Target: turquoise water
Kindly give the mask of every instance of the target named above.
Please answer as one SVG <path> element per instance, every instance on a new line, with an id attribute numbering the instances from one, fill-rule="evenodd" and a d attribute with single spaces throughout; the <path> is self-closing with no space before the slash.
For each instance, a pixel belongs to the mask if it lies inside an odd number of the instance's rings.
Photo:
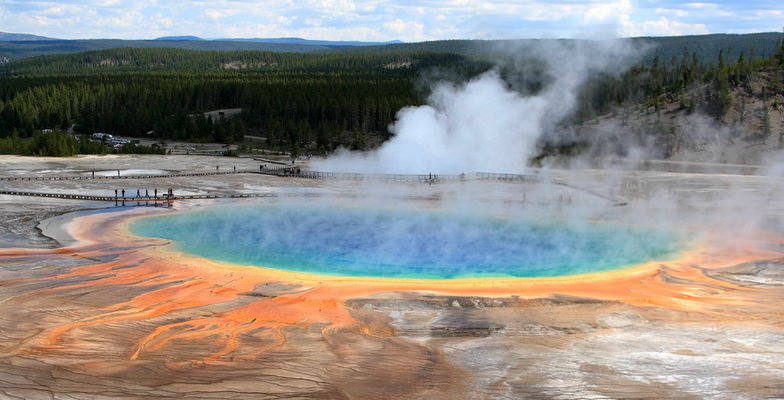
<path id="1" fill-rule="evenodd" d="M 299 204 L 295 205 L 251 205 L 215 206 L 196 211 L 141 219 L 132 224 L 131 231 L 137 235 L 174 240 L 178 250 L 214 260 L 294 271 L 331 275 L 374 277 L 437 279 L 477 277 L 553 277 L 615 269 L 670 256 L 678 250 L 678 240 L 669 232 L 606 224 L 579 222 L 544 223 L 527 220 L 464 216 L 443 212 L 341 208 Z"/>

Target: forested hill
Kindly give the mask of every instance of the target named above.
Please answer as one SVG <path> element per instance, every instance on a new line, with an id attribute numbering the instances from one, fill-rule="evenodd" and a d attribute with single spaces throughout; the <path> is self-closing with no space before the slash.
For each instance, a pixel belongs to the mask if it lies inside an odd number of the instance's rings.
<path id="1" fill-rule="evenodd" d="M 0 41 L 30 41 L 53 40 L 58 40 L 52 38 L 35 35 L 27 34 L 10 33 L 6 32 L 0 32 Z"/>
<path id="2" fill-rule="evenodd" d="M 46 56 L 15 61 L 0 67 L 0 140 L 9 140 L 13 146 L 50 130 L 72 130 L 80 135 L 96 132 L 161 139 L 232 143 L 284 151 L 326 153 L 340 146 L 356 149 L 370 149 L 389 137 L 388 128 L 401 108 L 424 103 L 429 87 L 419 83 L 447 78 L 462 81 L 492 67 L 484 60 L 452 53 L 408 52 L 376 54 L 304 54 L 261 52 L 206 52 L 175 49 L 117 49 L 77 54 Z M 562 121 L 564 127 L 578 126 L 614 110 L 641 107 L 656 110 L 655 115 L 671 103 L 684 113 L 696 113 L 724 122 L 732 112 L 746 119 L 745 101 L 759 103 L 761 133 L 777 131 L 780 125 L 764 122 L 780 114 L 770 111 L 784 104 L 784 78 L 784 40 L 771 57 L 752 56 L 753 51 L 734 57 L 721 48 L 715 60 L 702 61 L 688 46 L 670 59 L 661 56 L 634 66 L 621 75 L 595 74 L 581 87 L 574 113 Z M 547 86 L 552 78 L 541 64 L 534 63 L 526 67 L 525 80 L 512 68 L 499 68 L 513 89 L 531 94 Z M 238 116 L 213 120 L 206 113 L 221 109 L 242 109 Z M 761 88 L 754 96 L 744 95 L 741 89 L 752 84 Z M 655 137 L 668 133 L 658 125 L 647 124 Z M 263 139 L 247 144 L 246 135 Z"/>
<path id="3" fill-rule="evenodd" d="M 0 59 L 6 58 L 14 60 L 43 55 L 64 54 L 120 48 L 173 48 L 208 51 L 231 51 L 246 50 L 303 53 L 329 49 L 328 47 L 308 44 L 286 43 L 275 43 L 231 41 L 155 40 L 130 40 L 108 39 L 96 39 L 92 40 L 50 40 L 28 41 L 0 41 Z"/>
<path id="4" fill-rule="evenodd" d="M 546 45 L 550 40 L 448 40 L 416 43 L 402 43 L 379 46 L 356 46 L 316 52 L 310 48 L 291 48 L 287 46 L 312 46 L 285 43 L 228 42 L 229 51 L 186 51 L 191 48 L 224 48 L 224 42 L 212 41 L 176 41 L 176 45 L 186 49 L 168 48 L 167 41 L 144 41 L 144 47 L 160 44 L 161 48 L 141 48 L 134 46 L 51 56 L 30 57 L 0 66 L 0 74 L 80 74 L 102 72 L 158 72 L 165 71 L 180 72 L 277 71 L 354 71 L 380 69 L 417 70 L 431 66 L 448 64 L 455 65 L 479 58 L 487 59 L 509 54 L 511 48 L 522 54 L 526 48 L 536 45 Z M 745 59 L 766 58 L 776 53 L 778 44 L 784 37 L 782 33 L 759 33 L 739 35 L 710 35 L 638 38 L 628 39 L 635 42 L 637 47 L 651 47 L 641 62 L 649 65 L 656 60 L 661 63 L 668 63 L 674 59 L 694 61 L 704 65 L 717 65 L 720 53 L 727 60 L 737 60 L 742 53 Z M 109 47 L 118 44 L 133 44 L 132 41 L 106 41 Z M 255 46 L 268 47 L 267 51 L 246 51 L 246 46 L 251 48 Z M 77 45 L 82 41 L 67 41 Z M 43 46 L 45 42 L 31 42 Z M 0 41 L 0 53 L 4 44 Z M 570 44 L 576 41 L 563 41 Z"/>
<path id="5" fill-rule="evenodd" d="M 682 57 L 685 50 L 690 58 L 693 53 L 701 64 L 716 64 L 721 50 L 727 59 L 737 59 L 742 51 L 747 58 L 751 55 L 761 58 L 769 57 L 776 53 L 779 41 L 784 39 L 784 33 L 771 32 L 769 33 L 737 34 L 719 34 L 661 37 L 640 37 L 625 39 L 633 42 L 635 47 L 648 47 L 652 48 L 645 54 L 643 61 L 650 64 L 657 56 L 660 60 L 668 61 L 673 57 Z M 334 53 L 368 54 L 377 53 L 424 51 L 459 54 L 470 56 L 493 57 L 508 55 L 512 51 L 519 52 L 535 45 L 545 45 L 556 40 L 550 39 L 518 39 L 516 40 L 447 40 L 359 47 L 332 49 L 327 52 Z M 566 43 L 577 41 L 575 40 L 557 40 Z"/>
<path id="6" fill-rule="evenodd" d="M 374 145 L 388 137 L 387 128 L 401 108 L 422 103 L 427 93 L 416 84 L 424 74 L 439 72 L 456 79 L 465 79 L 489 68 L 490 64 L 454 54 L 408 53 L 356 55 L 352 54 L 304 54 L 261 52 L 205 52 L 174 49 L 115 49 L 77 54 L 44 56 L 15 61 L 0 68 L 0 138 L 27 138 L 49 129 L 73 130 L 81 135 L 96 132 L 153 138 L 211 142 L 238 143 L 248 134 L 265 138 L 263 147 L 290 151 L 324 152 L 343 146 L 359 149 Z M 239 108 L 243 112 L 237 117 L 213 121 L 204 114 L 209 110 Z"/>
<path id="7" fill-rule="evenodd" d="M 123 48 L 74 54 L 34 57 L 12 62 L 0 67 L 0 75 L 10 76 L 19 75 L 70 75 L 99 73 L 160 72 L 200 73 L 261 72 L 291 72 L 356 73 L 372 71 L 384 71 L 391 73 L 398 71 L 414 72 L 433 67 L 475 68 L 480 67 L 481 62 L 473 61 L 462 55 L 421 52 L 403 52 L 379 54 L 309 54 L 245 51 L 212 52 L 175 49 L 149 49 Z"/>
<path id="8" fill-rule="evenodd" d="M 234 51 L 239 50 L 260 51 L 293 52 L 298 53 L 324 51 L 332 48 L 375 45 L 383 45 L 389 43 L 399 43 L 399 41 L 381 42 L 311 40 L 296 38 L 233 38 L 205 39 L 195 36 L 174 36 L 162 37 L 150 40 L 92 39 L 77 39 L 73 40 L 49 38 L 35 35 L 0 32 L 0 59 L 5 58 L 13 60 L 43 55 L 63 54 L 121 48 L 175 48 L 208 51 Z"/>
<path id="9" fill-rule="evenodd" d="M 312 52 L 339 54 L 372 54 L 402 52 L 432 52 L 457 54 L 472 57 L 495 57 L 507 53 L 510 48 L 522 49 L 534 43 L 563 42 L 575 42 L 567 39 L 473 40 L 444 40 L 413 43 L 398 43 L 370 46 L 347 46 L 355 42 L 330 42 L 326 41 L 279 39 L 172 40 L 118 40 L 114 39 L 72 40 L 4 41 L 0 35 L 0 59 L 14 60 L 43 55 L 62 54 L 121 48 L 174 48 L 209 51 L 233 51 L 244 50 L 305 53 Z M 716 63 L 719 51 L 723 51 L 727 59 L 736 59 L 742 50 L 747 56 L 752 55 L 762 58 L 768 57 L 775 53 L 776 43 L 784 37 L 782 33 L 771 32 L 747 34 L 720 34 L 662 37 L 641 37 L 626 39 L 634 42 L 636 47 L 652 47 L 643 60 L 650 63 L 656 58 L 667 61 L 674 56 L 681 57 L 685 49 L 697 56 L 699 62 L 706 64 Z"/>

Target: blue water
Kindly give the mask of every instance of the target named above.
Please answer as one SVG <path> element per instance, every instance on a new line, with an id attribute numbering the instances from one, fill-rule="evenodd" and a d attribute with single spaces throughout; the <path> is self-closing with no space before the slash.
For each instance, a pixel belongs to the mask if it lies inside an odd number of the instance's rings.
<path id="1" fill-rule="evenodd" d="M 480 277 L 553 277 L 616 269 L 670 256 L 679 249 L 677 238 L 670 232 L 615 225 L 580 222 L 539 222 L 527 220 L 461 216 L 444 212 L 342 208 L 299 204 L 295 205 L 251 205 L 215 206 L 196 211 L 141 219 L 132 224 L 131 229 L 136 235 L 174 240 L 178 250 L 218 261 L 329 275 L 433 279 Z"/>

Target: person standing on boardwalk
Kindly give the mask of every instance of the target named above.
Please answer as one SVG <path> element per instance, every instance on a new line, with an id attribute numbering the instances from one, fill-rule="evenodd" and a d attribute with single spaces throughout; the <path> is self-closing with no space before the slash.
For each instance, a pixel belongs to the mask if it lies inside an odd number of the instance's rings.
<path id="1" fill-rule="evenodd" d="M 125 195 L 125 189 L 122 189 L 122 196 L 124 199 Z"/>

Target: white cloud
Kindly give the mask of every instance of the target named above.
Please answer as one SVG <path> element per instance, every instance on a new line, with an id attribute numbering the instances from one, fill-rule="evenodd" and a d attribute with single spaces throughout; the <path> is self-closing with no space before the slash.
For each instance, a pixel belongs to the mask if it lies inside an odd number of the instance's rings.
<path id="1" fill-rule="evenodd" d="M 105 0 L 103 1 L 98 1 L 94 2 L 94 5 L 101 7 L 116 7 L 124 3 L 120 0 Z"/>
<path id="2" fill-rule="evenodd" d="M 703 18 L 711 16 L 714 17 L 732 17 L 735 13 L 724 8 L 720 5 L 715 3 L 709 3 L 695 2 L 693 3 L 686 3 L 685 7 L 698 11 Z"/>
<path id="3" fill-rule="evenodd" d="M 209 18 L 215 20 L 221 19 L 233 16 L 238 14 L 243 11 L 239 9 L 209 9 L 204 11 L 204 14 Z"/>
<path id="4" fill-rule="evenodd" d="M 482 0 L 218 0 L 0 0 L 0 30 L 30 33 L 69 38 L 90 37 L 145 38 L 153 36 L 190 34 L 207 37 L 294 36 L 316 39 L 357 40 L 384 40 L 399 39 L 409 41 L 452 38 L 579 37 L 600 33 L 613 36 L 697 34 L 714 32 L 767 30 L 780 26 L 784 10 L 772 2 L 752 4 L 703 1 L 678 3 L 674 0 L 642 2 L 630 0 L 601 1 L 597 0 Z"/>
<path id="5" fill-rule="evenodd" d="M 104 27 L 115 30 L 122 30 L 120 28 L 126 28 L 145 25 L 144 23 L 142 14 L 137 11 L 128 11 L 116 16 L 102 18 L 98 18 L 94 23 L 95 26 L 100 27 Z"/>
<path id="6" fill-rule="evenodd" d="M 629 0 L 621 0 L 612 2 L 594 4 L 588 7 L 584 14 L 584 18 L 589 21 L 594 21 L 603 22 L 609 19 L 627 16 L 634 10 Z"/>
<path id="7" fill-rule="evenodd" d="M 760 11 L 755 11 L 753 14 L 754 17 L 763 18 L 771 17 L 774 18 L 781 18 L 784 14 L 784 10 L 758 10 Z"/>
<path id="8" fill-rule="evenodd" d="M 671 36 L 684 35 L 707 34 L 711 31 L 703 24 L 689 24 L 671 20 L 664 17 L 658 18 L 660 19 L 638 22 L 625 21 L 623 28 L 624 36 Z"/>
<path id="9" fill-rule="evenodd" d="M 657 14 L 664 15 L 668 15 L 673 17 L 682 18 L 690 16 L 690 13 L 684 10 L 679 9 L 661 8 L 657 8 L 653 11 Z"/>
<path id="10" fill-rule="evenodd" d="M 390 34 L 386 35 L 386 38 L 392 37 L 399 38 L 404 38 L 408 41 L 422 41 L 430 38 L 424 34 L 425 25 L 417 22 L 406 22 L 399 19 L 397 20 L 388 22 L 383 25 Z M 383 36 L 376 40 L 387 40 Z"/>
<path id="11" fill-rule="evenodd" d="M 155 23 L 160 27 L 164 28 L 169 29 L 175 26 L 175 21 L 171 18 L 159 16 L 155 19 Z"/>
<path id="12" fill-rule="evenodd" d="M 73 16 L 85 11 L 83 7 L 67 4 L 56 4 L 41 10 L 40 14 L 48 16 L 56 17 L 61 16 Z"/>
<path id="13" fill-rule="evenodd" d="M 395 33 L 400 33 L 406 30 L 406 23 L 400 19 L 395 19 L 395 20 L 384 23 L 383 26 L 389 30 Z"/>
<path id="14" fill-rule="evenodd" d="M 321 26 L 322 24 L 322 20 L 318 18 L 305 18 L 304 21 L 305 24 L 311 26 Z"/>

